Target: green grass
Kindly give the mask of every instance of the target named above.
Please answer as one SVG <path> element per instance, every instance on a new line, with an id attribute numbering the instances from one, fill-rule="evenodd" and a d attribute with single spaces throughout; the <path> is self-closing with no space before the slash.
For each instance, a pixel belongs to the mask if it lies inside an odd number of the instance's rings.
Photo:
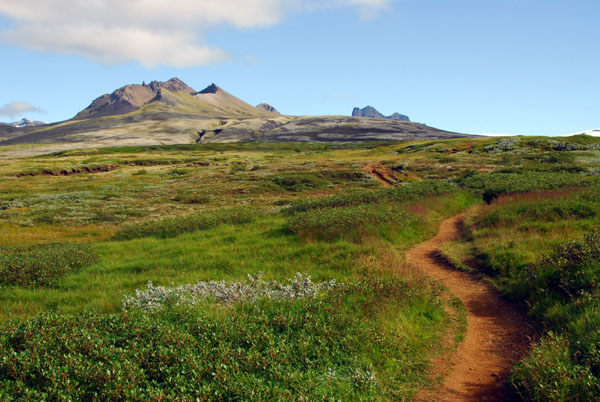
<path id="1" fill-rule="evenodd" d="M 163 238 L 175 237 L 181 234 L 209 228 L 224 224 L 240 224 L 250 222 L 258 217 L 262 215 L 261 211 L 245 207 L 222 210 L 208 211 L 196 214 L 165 218 L 157 220 L 133 224 L 126 225 L 120 228 L 115 234 L 113 238 L 117 240 L 127 240 L 136 238 L 154 236 L 154 237 Z"/>
<path id="2" fill-rule="evenodd" d="M 224 225 L 167 239 L 152 237 L 123 241 L 102 242 L 95 245 L 94 249 L 100 258 L 99 262 L 65 278 L 50 288 L 39 290 L 19 288 L 0 288 L 1 311 L 0 317 L 9 318 L 47 311 L 58 311 L 68 313 L 77 313 L 85 311 L 117 312 L 122 298 L 151 281 L 159 285 L 168 285 L 172 282 L 179 283 L 194 283 L 201 280 L 222 279 L 236 280 L 245 278 L 246 274 L 263 272 L 267 279 L 279 279 L 291 276 L 296 272 L 303 272 L 319 280 L 351 278 L 358 268 L 356 262 L 359 256 L 369 251 L 368 247 L 361 248 L 347 242 L 338 242 L 334 244 L 297 242 L 295 236 L 285 233 L 283 219 L 274 217 L 242 225 Z"/>
<path id="3" fill-rule="evenodd" d="M 301 199 L 295 202 L 286 212 L 290 214 L 323 208 L 328 208 L 352 206 L 391 202 L 406 202 L 446 194 L 457 193 L 460 189 L 455 185 L 442 181 L 432 180 L 430 181 L 413 182 L 385 189 L 352 191 L 336 194 L 331 196 L 314 199 Z"/>
<path id="4" fill-rule="evenodd" d="M 486 138 L 403 143 L 339 144 L 221 144 L 111 148 L 69 151 L 39 157 L 0 161 L 0 244 L 14 262 L 14 250 L 35 250 L 24 271 L 33 276 L 60 267 L 42 287 L 26 281 L 0 284 L 0 355 L 10 357 L 0 361 L 0 399 L 51 400 L 59 395 L 86 400 L 95 391 L 105 400 L 197 399 L 284 400 L 292 396 L 306 400 L 407 400 L 429 383 L 431 358 L 444 352 L 442 338 L 461 340 L 464 311 L 456 301 L 402 262 L 406 249 L 433 236 L 444 219 L 480 202 L 467 219 L 465 238 L 448 249 L 455 262 L 474 257 L 496 286 L 514 299 L 530 307 L 540 331 L 553 330 L 515 370 L 513 381 L 525 397 L 541 400 L 568 400 L 569 393 L 583 399 L 597 395 L 598 298 L 595 289 L 598 273 L 594 264 L 576 266 L 545 263 L 539 255 L 564 255 L 564 242 L 581 242 L 600 222 L 599 183 L 600 153 L 597 140 L 585 137 L 569 139 L 522 137 L 518 141 Z M 334 279 L 346 285 L 312 300 L 243 302 L 227 307 L 208 301 L 195 307 L 171 307 L 156 313 L 122 312 L 122 300 L 152 282 L 157 286 L 176 286 L 211 280 L 239 281 L 261 271 L 265 280 L 285 280 L 300 272 L 319 282 Z M 400 168 L 398 185 L 384 189 L 364 172 L 363 164 L 377 161 L 389 169 Z M 60 171 L 85 166 L 120 166 L 114 171 L 91 174 L 15 177 L 19 172 Z M 56 263 L 84 249 L 98 259 L 80 266 Z M 54 253 L 54 244 L 72 244 L 73 253 Z"/>

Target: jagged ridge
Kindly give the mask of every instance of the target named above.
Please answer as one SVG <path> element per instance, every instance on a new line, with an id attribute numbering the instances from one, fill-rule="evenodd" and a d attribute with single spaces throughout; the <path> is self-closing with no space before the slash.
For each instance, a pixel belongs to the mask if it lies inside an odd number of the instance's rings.
<path id="1" fill-rule="evenodd" d="M 393 114 L 389 116 L 385 116 L 378 111 L 378 110 L 371 106 L 367 106 L 361 109 L 357 107 L 353 108 L 352 115 L 354 117 L 365 117 L 370 118 L 385 119 L 405 121 L 410 121 L 409 117 L 405 115 L 397 113 L 393 113 Z"/>

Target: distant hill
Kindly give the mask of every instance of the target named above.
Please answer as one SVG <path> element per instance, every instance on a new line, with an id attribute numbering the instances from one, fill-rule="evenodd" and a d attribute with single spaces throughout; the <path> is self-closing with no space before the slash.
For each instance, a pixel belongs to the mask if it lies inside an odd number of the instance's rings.
<path id="1" fill-rule="evenodd" d="M 378 110 L 371 106 L 367 106 L 361 109 L 357 107 L 355 107 L 352 112 L 352 117 L 362 117 L 380 119 L 385 119 L 405 121 L 410 121 L 409 117 L 405 115 L 397 113 L 393 113 L 393 114 L 389 116 L 385 116 L 378 111 Z"/>
<path id="2" fill-rule="evenodd" d="M 600 129 L 596 129 L 592 130 L 589 130 L 581 132 L 570 134 L 566 136 L 572 136 L 579 135 L 583 134 L 592 136 L 596 137 L 600 137 Z"/>
<path id="3" fill-rule="evenodd" d="M 40 153 L 59 150 L 113 146 L 252 141 L 302 142 L 311 141 L 329 142 L 376 141 L 380 140 L 393 141 L 454 138 L 466 135 L 442 130 L 398 118 L 388 119 L 361 117 L 337 116 L 282 116 L 271 105 L 263 104 L 255 107 L 232 95 L 215 84 L 210 85 L 201 91 L 197 91 L 175 77 L 165 82 L 153 81 L 148 84 L 127 85 L 95 99 L 91 104 L 72 119 L 39 127 L 22 127 L 0 126 L 0 145 L 37 144 L 32 152 Z"/>
<path id="4" fill-rule="evenodd" d="M 0 121 L 0 125 L 10 126 L 13 127 L 17 128 L 26 127 L 36 127 L 41 126 L 49 124 L 41 121 L 34 121 L 24 118 L 20 120 L 21 121 L 10 123 L 1 123 Z"/>

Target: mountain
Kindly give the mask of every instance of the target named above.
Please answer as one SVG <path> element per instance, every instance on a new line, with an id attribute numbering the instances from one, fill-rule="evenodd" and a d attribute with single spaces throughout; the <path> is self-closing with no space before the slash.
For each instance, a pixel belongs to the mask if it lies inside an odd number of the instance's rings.
<path id="1" fill-rule="evenodd" d="M 600 137 L 600 129 L 596 129 L 592 130 L 589 130 L 581 132 L 565 135 L 568 136 L 572 136 L 579 135 L 583 134 L 592 136 L 596 137 Z"/>
<path id="2" fill-rule="evenodd" d="M 40 121 L 34 121 L 24 118 L 20 120 L 21 121 L 10 123 L 0 123 L 0 125 L 4 125 L 13 127 L 17 128 L 26 127 L 35 127 L 47 125 L 49 123 L 47 123 Z"/>
<path id="3" fill-rule="evenodd" d="M 265 103 L 261 103 L 255 107 L 261 109 L 277 114 L 280 114 L 278 110 L 274 107 L 269 104 Z"/>
<path id="4" fill-rule="evenodd" d="M 0 145 L 39 144 L 23 152 L 40 153 L 78 148 L 93 148 L 109 146 L 150 145 L 248 141 L 299 142 L 316 141 L 320 142 L 395 141 L 454 138 L 467 135 L 442 130 L 400 119 L 377 119 L 365 117 L 333 116 L 286 116 L 278 114 L 274 108 L 265 104 L 255 107 L 232 95 L 215 84 L 210 85 L 201 91 L 196 91 L 176 77 L 165 82 L 153 81 L 149 83 L 127 85 L 97 98 L 86 108 L 69 120 L 40 127 L 22 127 L 0 126 Z"/>
<path id="5" fill-rule="evenodd" d="M 94 100 L 88 107 L 76 115 L 74 119 L 79 120 L 110 116 L 123 115 L 138 111 L 147 112 L 153 112 L 190 113 L 205 116 L 242 117 L 266 115 L 265 110 L 256 108 L 226 92 L 213 83 L 203 90 L 198 92 L 177 78 L 173 78 L 165 82 L 153 81 L 149 83 L 127 85 L 116 90 L 112 93 L 103 95 Z"/>
<path id="6" fill-rule="evenodd" d="M 361 109 L 357 107 L 353 108 L 352 115 L 354 117 L 363 117 L 379 119 L 385 119 L 406 121 L 410 121 L 409 117 L 398 113 L 394 113 L 389 116 L 385 116 L 381 114 L 378 110 L 371 106 L 367 106 Z"/>

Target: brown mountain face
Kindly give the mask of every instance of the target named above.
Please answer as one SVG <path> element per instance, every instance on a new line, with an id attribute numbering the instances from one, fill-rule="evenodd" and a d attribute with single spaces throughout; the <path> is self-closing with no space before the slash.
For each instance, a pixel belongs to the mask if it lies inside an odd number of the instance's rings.
<path id="1" fill-rule="evenodd" d="M 111 94 L 106 94 L 99 97 L 93 101 L 91 105 L 76 115 L 73 119 L 86 119 L 106 116 L 127 114 L 138 109 L 155 98 L 159 93 L 163 89 L 173 92 L 183 92 L 188 94 L 192 94 L 196 91 L 175 77 L 165 82 L 153 81 L 148 84 L 144 83 L 140 85 L 134 84 L 125 86 L 116 90 Z"/>
<path id="2" fill-rule="evenodd" d="M 265 110 L 272 113 L 279 114 L 281 113 L 276 109 L 276 108 L 269 104 L 265 103 L 260 103 L 260 104 L 256 106 L 256 108 Z"/>

